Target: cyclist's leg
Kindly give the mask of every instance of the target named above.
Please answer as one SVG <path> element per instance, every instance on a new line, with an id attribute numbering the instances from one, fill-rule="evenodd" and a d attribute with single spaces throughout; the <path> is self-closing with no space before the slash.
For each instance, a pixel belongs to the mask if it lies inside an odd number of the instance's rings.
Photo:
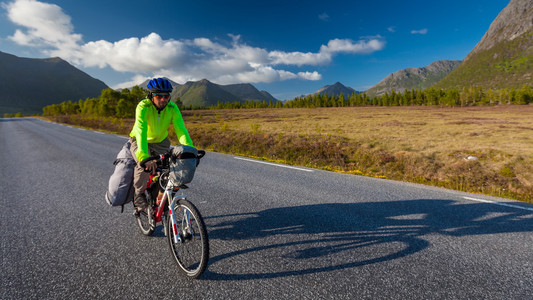
<path id="1" fill-rule="evenodd" d="M 158 143 L 154 143 L 148 144 L 149 152 L 150 150 L 151 155 L 159 155 L 167 153 L 170 148 L 171 143 L 169 139 L 165 138 L 162 142 Z M 152 197 L 155 202 L 155 198 L 162 192 L 162 188 L 154 188 L 156 189 L 152 189 Z"/>
<path id="2" fill-rule="evenodd" d="M 146 207 L 147 204 L 144 192 L 146 189 L 146 185 L 150 177 L 150 173 L 144 172 L 144 169 L 138 165 L 139 161 L 137 159 L 135 155 L 133 155 L 136 165 L 134 171 L 134 176 L 133 183 L 135 191 L 135 205 L 142 208 Z M 170 147 L 170 140 L 166 137 L 162 142 L 158 143 L 148 143 L 148 149 L 151 154 L 155 154 L 157 155 L 166 153 Z M 132 138 L 130 149 L 131 153 L 135 153 L 138 147 L 137 146 L 136 140 Z"/>
<path id="3" fill-rule="evenodd" d="M 150 175 L 149 173 L 145 172 L 143 168 L 139 166 L 139 162 L 135 154 L 138 147 L 135 139 L 131 137 L 131 143 L 130 150 L 136 163 L 134 169 L 134 173 L 133 184 L 135 192 L 134 201 L 135 206 L 142 209 L 146 208 L 147 204 L 146 196 L 143 194 L 146 189 L 146 185 L 149 179 Z"/>

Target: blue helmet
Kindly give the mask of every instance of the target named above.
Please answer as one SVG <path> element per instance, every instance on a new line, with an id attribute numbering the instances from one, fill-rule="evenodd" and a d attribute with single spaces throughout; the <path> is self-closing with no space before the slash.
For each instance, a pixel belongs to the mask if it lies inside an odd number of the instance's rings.
<path id="1" fill-rule="evenodd" d="M 170 93 L 173 89 L 173 88 L 170 82 L 165 78 L 155 78 L 151 80 L 150 81 L 147 85 L 148 90 L 149 90 L 154 93 L 168 92 Z"/>

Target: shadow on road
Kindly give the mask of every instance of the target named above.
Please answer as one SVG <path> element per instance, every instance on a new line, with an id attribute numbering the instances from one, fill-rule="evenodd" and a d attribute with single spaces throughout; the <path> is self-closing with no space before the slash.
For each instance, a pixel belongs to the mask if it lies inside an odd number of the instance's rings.
<path id="1" fill-rule="evenodd" d="M 431 246 L 426 234 L 456 237 L 514 232 L 533 232 L 533 212 L 529 211 L 483 203 L 461 203 L 451 200 L 437 200 L 419 199 L 407 201 L 396 201 L 377 203 L 343 203 L 323 204 L 269 209 L 249 214 L 219 215 L 207 218 L 210 241 L 226 241 L 234 246 L 235 250 L 209 258 L 213 270 L 218 262 L 237 262 L 234 269 L 221 272 L 208 270 L 203 278 L 210 280 L 246 280 L 262 278 L 273 278 L 330 271 L 355 267 L 393 260 L 414 254 Z M 242 263 L 249 260 L 250 264 Z"/>

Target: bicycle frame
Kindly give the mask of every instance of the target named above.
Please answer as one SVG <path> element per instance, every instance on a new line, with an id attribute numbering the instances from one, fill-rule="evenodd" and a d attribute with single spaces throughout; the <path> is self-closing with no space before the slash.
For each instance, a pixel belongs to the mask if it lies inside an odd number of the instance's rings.
<path id="1" fill-rule="evenodd" d="M 172 198 L 172 200 L 168 206 L 169 210 L 169 214 L 172 221 L 172 231 L 174 239 L 176 243 L 181 242 L 181 239 L 176 226 L 177 222 L 172 208 L 175 206 L 176 202 L 182 199 L 186 199 L 185 193 L 183 189 L 178 188 L 173 197 L 172 194 L 174 188 L 168 180 L 163 196 L 157 209 L 154 216 L 155 222 L 164 222 L 163 218 L 164 214 L 164 208 L 168 200 Z M 190 227 L 190 220 L 189 213 L 187 210 L 187 223 L 187 227 Z"/>

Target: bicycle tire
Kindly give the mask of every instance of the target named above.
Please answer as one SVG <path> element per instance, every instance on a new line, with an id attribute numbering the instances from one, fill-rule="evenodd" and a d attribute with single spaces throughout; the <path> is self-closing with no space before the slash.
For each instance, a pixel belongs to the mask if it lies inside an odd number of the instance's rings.
<path id="1" fill-rule="evenodd" d="M 176 218 L 176 230 L 180 233 L 181 241 L 175 244 L 172 223 L 170 216 L 167 221 L 168 223 L 166 227 L 168 231 L 167 236 L 172 256 L 178 265 L 180 272 L 190 278 L 196 279 L 206 270 L 209 257 L 209 242 L 206 227 L 202 217 L 197 208 L 189 200 L 180 199 L 172 210 Z M 192 231 L 182 225 L 185 221 L 187 209 L 190 213 Z"/>
<path id="2" fill-rule="evenodd" d="M 149 215 L 152 214 L 153 216 L 153 211 L 149 206 L 148 208 L 142 211 L 136 213 L 135 215 L 137 222 L 139 228 L 143 235 L 150 236 L 154 233 L 155 227 L 152 220 L 152 223 Z"/>

